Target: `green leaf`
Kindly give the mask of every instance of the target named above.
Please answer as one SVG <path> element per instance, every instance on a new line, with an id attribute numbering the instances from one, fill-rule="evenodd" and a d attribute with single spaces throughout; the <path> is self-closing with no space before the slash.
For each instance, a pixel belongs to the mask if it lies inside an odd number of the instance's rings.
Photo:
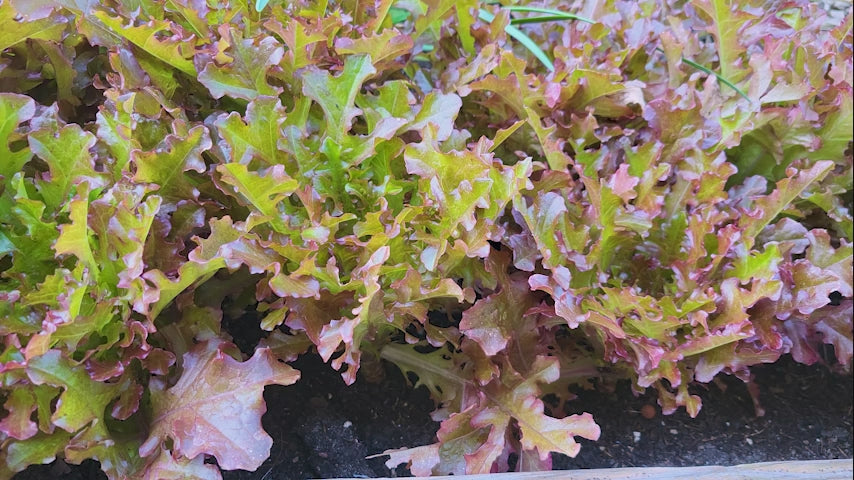
<path id="1" fill-rule="evenodd" d="M 744 25 L 754 17 L 743 9 L 738 2 L 734 4 L 733 0 L 692 0 L 692 5 L 710 19 L 711 23 L 709 30 L 715 38 L 719 60 L 719 66 L 722 77 L 736 83 L 741 81 L 747 73 L 747 63 L 743 56 L 746 52 L 746 48 L 740 42 L 740 32 Z M 697 68 L 703 68 L 693 64 Z"/>
<path id="2" fill-rule="evenodd" d="M 47 464 L 55 460 L 57 454 L 62 452 L 65 446 L 71 438 L 72 434 L 59 429 L 51 434 L 40 433 L 33 437 L 22 441 L 12 441 L 4 446 L 4 450 L 0 454 L 0 478 L 11 478 L 12 474 L 22 471 L 30 465 Z"/>
<path id="3" fill-rule="evenodd" d="M 270 86 L 266 79 L 267 73 L 270 66 L 278 64 L 284 55 L 284 47 L 273 37 L 268 36 L 260 39 L 250 38 L 244 39 L 238 30 L 230 30 L 228 36 L 224 37 L 230 45 L 227 55 L 233 59 L 230 63 L 220 66 L 214 60 L 208 63 L 198 76 L 198 80 L 208 88 L 214 98 L 219 98 L 226 96 L 248 100 L 252 100 L 262 95 L 271 96 L 276 96 L 281 92 L 281 88 Z"/>
<path id="4" fill-rule="evenodd" d="M 99 269 L 93 255 L 89 238 L 90 231 L 88 225 L 89 199 L 88 201 L 89 190 L 87 182 L 79 186 L 77 194 L 68 204 L 70 224 L 64 224 L 59 227 L 60 233 L 54 246 L 57 255 L 68 254 L 76 256 L 82 265 L 86 266 L 91 274 L 97 275 Z"/>
<path id="5" fill-rule="evenodd" d="M 18 21 L 14 19 L 18 14 L 10 2 L 7 1 L 0 4 L 0 22 L 4 27 L 0 32 L 0 51 L 31 38 L 36 39 L 57 39 L 61 33 L 65 30 L 68 25 L 67 19 L 59 15 L 52 18 L 43 18 L 35 20 L 30 20 Z"/>
<path id="6" fill-rule="evenodd" d="M 371 57 L 364 55 L 354 55 L 346 58 L 343 71 L 339 76 L 333 77 L 326 71 L 313 67 L 308 67 L 303 74 L 303 93 L 320 105 L 324 112 L 326 120 L 326 134 L 340 145 L 351 126 L 352 121 L 358 112 L 354 106 L 356 97 L 359 92 L 364 81 L 376 72 L 371 62 Z"/>
<path id="7" fill-rule="evenodd" d="M 274 229 L 280 233 L 287 234 L 290 230 L 283 221 L 278 209 L 278 204 L 293 193 L 299 188 L 299 183 L 285 174 L 283 166 L 279 165 L 269 168 L 265 175 L 249 171 L 245 165 L 233 163 L 218 166 L 217 170 L 222 176 L 222 181 L 233 187 L 234 191 L 247 201 L 255 209 L 268 219 Z"/>
<path id="8" fill-rule="evenodd" d="M 467 230 L 471 230 L 476 223 L 475 212 L 476 207 L 490 208 L 489 195 L 493 182 L 489 175 L 490 165 L 472 151 L 458 151 L 443 153 L 438 147 L 432 137 L 434 130 L 431 125 L 423 131 L 424 138 L 420 144 L 409 144 L 404 153 L 407 172 L 420 178 L 422 189 L 435 199 L 440 215 L 438 219 L 439 227 L 434 233 L 438 238 L 444 240 L 461 224 Z"/>
<path id="9" fill-rule="evenodd" d="M 820 148 L 811 152 L 798 149 L 792 152 L 787 152 L 787 157 L 795 157 L 801 155 L 814 160 L 832 160 L 838 164 L 844 164 L 851 165 L 850 161 L 846 160 L 844 153 L 852 141 L 854 129 L 854 105 L 851 92 L 846 90 L 840 90 L 839 98 L 833 107 L 821 122 L 821 126 L 817 133 L 821 143 Z"/>
<path id="10" fill-rule="evenodd" d="M 777 266 L 782 259 L 778 246 L 775 244 L 771 244 L 761 253 L 751 252 L 750 254 L 739 256 L 733 263 L 733 269 L 727 273 L 726 277 L 736 277 L 740 281 L 745 283 L 751 281 L 754 277 L 759 278 L 772 278 L 777 270 Z"/>
<path id="11" fill-rule="evenodd" d="M 52 422 L 57 426 L 69 432 L 74 433 L 95 420 L 103 421 L 106 406 L 120 393 L 121 384 L 107 384 L 95 381 L 90 378 L 84 367 L 75 365 L 61 354 L 60 350 L 51 350 L 43 355 L 30 359 L 27 364 L 27 374 L 31 381 L 37 385 L 46 384 L 64 389 L 58 400 L 57 407 L 52 417 Z"/>
<path id="12" fill-rule="evenodd" d="M 185 135 L 169 134 L 155 151 L 147 152 L 136 150 L 132 152 L 132 160 L 137 169 L 133 181 L 144 183 L 150 183 L 158 186 L 158 194 L 164 198 L 170 200 L 191 199 L 197 197 L 198 192 L 191 181 L 184 172 L 193 170 L 201 173 L 205 171 L 205 163 L 201 156 L 202 152 L 207 151 L 212 145 L 207 128 L 202 125 L 196 125 Z"/>
<path id="13" fill-rule="evenodd" d="M 131 112 L 124 110 L 125 104 L 105 103 L 96 115 L 97 135 L 98 139 L 105 144 L 115 160 L 112 171 L 113 180 L 118 180 L 130 162 L 132 150 L 141 148 L 139 141 L 134 135 L 134 129 L 138 126 Z"/>
<path id="14" fill-rule="evenodd" d="M 57 134 L 46 128 L 30 133 L 29 140 L 31 151 L 38 156 L 48 164 L 51 180 L 37 183 L 46 205 L 51 208 L 56 208 L 66 201 L 72 190 L 73 185 L 85 179 L 89 179 L 93 186 L 100 185 L 100 175 L 95 171 L 93 158 L 89 150 L 95 145 L 96 139 L 92 133 L 83 131 L 78 124 L 71 124 L 61 128 Z"/>
<path id="15" fill-rule="evenodd" d="M 219 135 L 223 137 L 231 151 L 229 162 L 248 163 L 254 158 L 260 159 L 270 165 L 283 164 L 289 162 L 286 154 L 278 149 L 278 142 L 282 136 L 281 129 L 286 117 L 286 113 L 279 99 L 275 97 L 258 97 L 248 104 L 244 122 L 239 113 L 221 114 L 215 123 Z"/>
<path id="16" fill-rule="evenodd" d="M 10 149 L 10 142 L 14 137 L 15 129 L 22 123 L 31 119 L 35 113 L 35 102 L 28 96 L 2 92 L 0 96 L 0 176 L 4 177 L 3 182 L 8 183 L 13 175 L 21 170 L 24 165 L 31 157 L 30 148 L 17 149 L 14 153 Z"/>
<path id="17" fill-rule="evenodd" d="M 174 33 L 176 29 L 172 22 L 164 20 L 151 20 L 147 23 L 136 26 L 124 24 L 122 17 L 112 17 L 106 11 L 96 10 L 91 14 L 99 20 L 114 33 L 126 39 L 139 48 L 161 61 L 194 78 L 198 75 L 191 59 L 194 45 Z M 171 37 L 165 38 L 159 34 L 164 31 L 173 32 Z"/>
<path id="18" fill-rule="evenodd" d="M 405 9 L 397 7 L 391 7 L 389 10 L 389 15 L 391 19 L 392 23 L 396 25 L 405 22 L 410 16 L 410 12 Z"/>

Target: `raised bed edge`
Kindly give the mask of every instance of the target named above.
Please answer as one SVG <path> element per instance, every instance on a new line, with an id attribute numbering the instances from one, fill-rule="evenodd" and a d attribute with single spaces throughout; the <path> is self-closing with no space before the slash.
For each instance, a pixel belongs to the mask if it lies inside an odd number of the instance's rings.
<path id="1" fill-rule="evenodd" d="M 499 480 L 620 480 L 645 479 L 672 480 L 850 480 L 854 475 L 854 459 L 767 462 L 729 466 L 663 467 L 642 467 L 599 469 L 587 469 L 539 472 L 484 474 L 465 476 L 445 476 L 429 477 L 433 480 Z M 341 478 L 335 480 L 357 480 L 352 478 Z"/>

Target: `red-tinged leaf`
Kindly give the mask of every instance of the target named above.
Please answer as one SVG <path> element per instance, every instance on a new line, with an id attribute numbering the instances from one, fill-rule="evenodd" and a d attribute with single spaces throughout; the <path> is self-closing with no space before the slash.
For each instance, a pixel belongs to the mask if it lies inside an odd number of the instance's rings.
<path id="1" fill-rule="evenodd" d="M 152 463 L 148 465 L 144 472 L 140 474 L 136 478 L 142 479 L 172 480 L 221 480 L 222 478 L 220 471 L 215 465 L 205 463 L 204 455 L 199 455 L 192 459 L 181 457 L 176 458 L 165 449 L 161 449 L 160 453 Z"/>
<path id="2" fill-rule="evenodd" d="M 420 131 L 432 124 L 436 130 L 435 138 L 440 141 L 447 140 L 451 134 L 454 124 L 456 118 L 462 105 L 460 97 L 455 94 L 445 94 L 433 91 L 426 95 L 423 100 L 420 108 L 406 129 Z"/>
<path id="3" fill-rule="evenodd" d="M 168 135 L 157 149 L 150 152 L 137 151 L 132 152 L 132 162 L 137 166 L 134 181 L 153 184 L 158 186 L 158 194 L 167 200 L 192 199 L 198 197 L 198 191 L 184 172 L 188 171 L 205 172 L 205 164 L 201 156 L 202 152 L 207 151 L 212 145 L 207 128 L 201 125 L 196 125 L 188 131 L 185 136 L 173 135 Z"/>
<path id="4" fill-rule="evenodd" d="M 396 29 L 386 29 L 379 33 L 354 39 L 348 38 L 339 38 L 335 40 L 335 48 L 337 52 L 344 54 L 367 54 L 378 70 L 385 70 L 396 58 L 410 53 L 413 47 L 413 41 L 411 37 L 401 33 Z"/>
<path id="5" fill-rule="evenodd" d="M 179 294 L 192 285 L 198 282 L 204 281 L 220 269 L 226 267 L 225 255 L 221 252 L 227 249 L 229 244 L 241 238 L 241 233 L 239 229 L 234 227 L 231 218 L 226 216 L 221 219 L 211 219 L 210 224 L 211 233 L 205 240 L 194 236 L 194 240 L 199 246 L 188 254 L 188 262 L 181 265 L 174 280 L 169 278 L 162 272 L 158 270 L 149 270 L 143 275 L 145 279 L 152 283 L 154 287 L 148 286 L 146 294 L 141 296 L 134 305 L 135 310 L 148 316 L 153 319 Z"/>
<path id="6" fill-rule="evenodd" d="M 267 72 L 270 67 L 279 63 L 284 55 L 284 47 L 274 38 L 269 36 L 244 39 L 238 30 L 233 29 L 228 25 L 223 25 L 219 29 L 223 40 L 231 47 L 225 52 L 232 59 L 230 63 L 222 66 L 218 65 L 216 60 L 208 62 L 198 76 L 198 80 L 210 90 L 212 96 L 217 99 L 226 96 L 248 100 L 252 100 L 261 96 L 276 96 L 281 92 L 281 88 L 271 86 L 267 81 Z"/>
<path id="7" fill-rule="evenodd" d="M 114 405 L 111 412 L 111 416 L 119 420 L 126 420 L 132 415 L 137 412 L 144 390 L 143 386 L 134 382 L 124 391 L 123 391 Z"/>
<path id="8" fill-rule="evenodd" d="M 299 372 L 275 359 L 269 349 L 258 349 L 249 361 L 237 362 L 222 350 L 227 345 L 215 340 L 209 340 L 196 346 L 184 355 L 183 372 L 177 383 L 167 390 L 161 385 L 152 387 L 152 419 L 150 435 L 140 448 L 140 455 L 147 456 L 158 450 L 169 437 L 173 443 L 173 453 L 190 459 L 202 454 L 213 455 L 221 468 L 229 470 L 236 469 L 255 470 L 269 455 L 272 439 L 261 429 L 261 417 L 266 409 L 262 396 L 263 387 L 270 384 L 291 385 L 299 379 Z"/>
<path id="9" fill-rule="evenodd" d="M 493 464 L 504 448 L 504 440 L 506 425 L 496 424 L 483 412 L 477 412 L 477 408 L 473 407 L 453 415 L 443 422 L 437 434 L 440 443 L 439 454 L 439 462 L 432 473 L 442 475 L 458 475 L 490 473 Z"/>
<path id="10" fill-rule="evenodd" d="M 0 421 L 0 431 L 8 436 L 17 440 L 25 440 L 30 438 L 38 433 L 38 427 L 36 423 L 31 420 L 32 413 L 36 410 L 37 406 L 33 393 L 27 388 L 14 388 L 5 403 L 4 408 L 9 412 L 7 416 Z"/>
<path id="11" fill-rule="evenodd" d="M 509 265 L 509 256 L 495 253 L 487 261 L 487 269 L 498 281 L 500 291 L 478 301 L 471 307 L 464 311 L 460 323 L 460 331 L 478 343 L 487 355 L 495 355 L 506 347 L 510 340 L 519 336 L 525 312 L 536 304 L 536 298 L 532 296 L 526 277 L 521 275 L 508 276 L 506 272 Z"/>
<path id="12" fill-rule="evenodd" d="M 822 269 L 824 273 L 835 275 L 839 279 L 838 290 L 842 297 L 851 297 L 854 293 L 854 269 L 851 264 L 854 259 L 854 246 L 844 239 L 839 239 L 840 247 L 834 248 L 831 244 L 831 237 L 825 230 L 811 230 L 807 235 L 810 245 L 805 258 L 813 265 Z"/>
<path id="13" fill-rule="evenodd" d="M 833 167 L 833 161 L 818 161 L 810 169 L 800 171 L 797 177 L 793 174 L 786 178 L 779 181 L 776 188 L 771 194 L 758 198 L 755 203 L 756 212 L 741 217 L 739 224 L 743 229 L 743 238 L 748 242 L 748 246 L 752 246 L 755 236 L 778 216 L 786 208 L 805 191 L 807 187 L 815 182 L 819 181 L 827 175 Z"/>
<path id="14" fill-rule="evenodd" d="M 818 344 L 815 339 L 809 325 L 796 317 L 791 317 L 783 322 L 783 328 L 789 340 L 788 351 L 796 362 L 802 363 L 806 365 L 812 365 L 821 360 L 821 358 L 816 348 Z"/>
<path id="15" fill-rule="evenodd" d="M 557 138 L 556 131 L 556 126 L 545 127 L 540 118 L 532 109 L 525 107 L 528 123 L 534 130 L 538 138 L 551 170 L 558 171 L 565 171 L 571 163 L 571 159 L 563 150 L 565 140 Z"/>
<path id="16" fill-rule="evenodd" d="M 274 355 L 283 361 L 288 362 L 296 360 L 301 355 L 307 352 L 313 344 L 306 334 L 302 333 L 292 335 L 283 333 L 281 330 L 273 330 L 268 337 L 262 339 L 259 343 L 259 348 L 269 348 Z"/>
<path id="17" fill-rule="evenodd" d="M 432 444 L 413 448 L 404 448 L 384 451 L 381 455 L 387 455 L 390 457 L 384 464 L 390 469 L 395 468 L 401 464 L 407 464 L 413 476 L 424 477 L 433 476 L 433 469 L 439 462 L 439 450 L 440 446 L 437 444 Z"/>
<path id="18" fill-rule="evenodd" d="M 345 317 L 339 320 L 333 320 L 322 328 L 319 339 L 318 352 L 324 360 L 328 361 L 332 354 L 342 343 L 344 347 L 344 353 L 331 361 L 331 365 L 338 371 L 344 363 L 349 367 L 341 374 L 348 386 L 355 381 L 360 362 L 362 340 L 369 340 L 373 333 L 375 324 L 383 325 L 388 323 L 383 308 L 383 294 L 378 280 L 380 268 L 389 259 L 390 249 L 387 245 L 374 251 L 367 260 L 353 270 L 353 280 L 363 285 L 364 293 L 358 299 L 358 305 L 352 309 L 353 319 Z"/>
<path id="19" fill-rule="evenodd" d="M 320 284 L 316 279 L 309 277 L 288 275 L 280 273 L 270 279 L 269 284 L 272 291 L 280 297 L 305 298 L 313 298 L 316 300 L 320 300 Z"/>
<path id="20" fill-rule="evenodd" d="M 712 381 L 718 373 L 725 371 L 732 374 L 740 373 L 746 371 L 748 367 L 763 363 L 772 363 L 778 360 L 781 355 L 780 351 L 776 351 L 733 342 L 713 349 L 706 352 L 701 356 L 694 370 L 694 379 L 699 382 L 707 383 Z"/>
<path id="21" fill-rule="evenodd" d="M 475 213 L 476 208 L 490 208 L 489 195 L 493 181 L 490 177 L 490 162 L 470 151 L 457 151 L 445 154 L 439 149 L 434 137 L 435 129 L 428 127 L 423 132 L 422 142 L 408 146 L 404 154 L 407 172 L 419 176 L 422 189 L 436 202 L 440 215 L 435 233 L 441 239 L 448 237 L 460 225 L 466 230 L 472 230 L 476 224 Z"/>
<path id="22" fill-rule="evenodd" d="M 546 416 L 543 412 L 543 403 L 537 396 L 538 390 L 535 384 L 554 382 L 559 378 L 560 372 L 557 360 L 538 356 L 523 379 L 515 380 L 515 385 L 503 391 L 493 391 L 496 399 L 496 403 L 502 412 L 512 416 L 518 423 L 522 437 L 521 442 L 523 448 L 527 450 L 537 449 L 541 460 L 546 460 L 552 451 L 575 457 L 580 449 L 580 445 L 575 442 L 574 435 L 593 440 L 599 439 L 600 430 L 589 413 L 574 415 L 559 419 Z M 487 386 L 487 392 L 498 387 L 497 382 Z M 506 386 L 508 378 L 502 381 Z"/>
<path id="23" fill-rule="evenodd" d="M 316 62 L 312 57 L 312 52 L 316 44 L 327 40 L 327 36 L 322 31 L 324 24 L 309 25 L 301 18 L 295 16 L 287 18 L 287 22 L 284 26 L 273 18 L 264 23 L 265 27 L 279 35 L 288 47 L 284 55 L 283 68 L 288 75 L 292 75 L 298 70 Z"/>
<path id="24" fill-rule="evenodd" d="M 797 312 L 804 315 L 809 315 L 814 311 L 830 303 L 829 295 L 836 291 L 845 290 L 847 286 L 834 272 L 817 267 L 805 259 L 800 259 L 792 263 L 787 263 L 781 266 L 780 275 L 785 281 L 783 290 L 777 304 L 778 318 L 785 319 L 789 314 Z"/>
<path id="25" fill-rule="evenodd" d="M 352 305 L 353 295 L 346 293 L 334 295 L 324 292 L 319 301 L 312 299 L 296 298 L 290 297 L 285 300 L 285 305 L 289 310 L 285 325 L 292 329 L 304 331 L 315 345 L 321 345 L 321 330 L 333 320 L 340 319 L 346 311 L 347 306 Z"/>
<path id="26" fill-rule="evenodd" d="M 852 333 L 852 316 L 854 316 L 854 303 L 850 300 L 845 300 L 840 305 L 824 307 L 814 312 L 810 318 L 810 322 L 815 322 L 813 328 L 823 336 L 824 343 L 833 345 L 836 358 L 843 365 L 850 365 L 854 351 L 854 333 Z"/>

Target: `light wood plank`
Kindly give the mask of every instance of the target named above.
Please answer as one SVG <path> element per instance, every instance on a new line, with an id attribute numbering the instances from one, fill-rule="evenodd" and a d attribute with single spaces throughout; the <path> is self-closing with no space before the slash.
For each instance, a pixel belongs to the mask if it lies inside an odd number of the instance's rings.
<path id="1" fill-rule="evenodd" d="M 533 480 L 624 480 L 645 479 L 668 480 L 851 480 L 854 475 L 854 458 L 833 460 L 793 461 L 769 462 L 731 466 L 667 467 L 643 467 L 600 469 L 587 469 L 556 471 L 475 475 L 462 477 L 456 476 L 431 477 L 432 479 L 453 480 Z M 341 478 L 336 480 L 357 480 Z"/>

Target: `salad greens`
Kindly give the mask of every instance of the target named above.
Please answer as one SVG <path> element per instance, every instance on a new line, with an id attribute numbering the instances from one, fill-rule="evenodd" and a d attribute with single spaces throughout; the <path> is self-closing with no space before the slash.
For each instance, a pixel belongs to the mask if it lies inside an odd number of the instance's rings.
<path id="1" fill-rule="evenodd" d="M 569 386 L 629 379 L 637 390 L 656 389 L 664 414 L 683 407 L 694 417 L 702 407 L 691 386 L 728 373 L 750 382 L 750 367 L 788 354 L 806 364 L 830 360 L 847 369 L 852 359 L 852 21 L 826 29 L 824 15 L 812 1 L 725 0 L 588 2 L 579 12 L 556 0 L 482 2 L 475 0 L 109 0 L 3 0 L 0 8 L 0 479 L 60 456 L 72 464 L 95 458 L 110 478 L 220 478 L 220 469 L 256 469 L 270 453 L 271 440 L 261 427 L 264 386 L 294 384 L 301 375 L 285 363 L 314 350 L 350 384 L 357 379 L 362 356 L 390 360 L 433 393 L 440 423 L 435 443 L 385 452 L 390 467 L 407 462 L 415 475 L 481 473 L 548 469 L 552 453 L 578 454 L 577 437 L 596 440 L 601 430 L 589 413 L 574 411 Z M 250 356 L 240 353 L 222 322 L 240 318 L 242 328 L 268 331 Z"/>

